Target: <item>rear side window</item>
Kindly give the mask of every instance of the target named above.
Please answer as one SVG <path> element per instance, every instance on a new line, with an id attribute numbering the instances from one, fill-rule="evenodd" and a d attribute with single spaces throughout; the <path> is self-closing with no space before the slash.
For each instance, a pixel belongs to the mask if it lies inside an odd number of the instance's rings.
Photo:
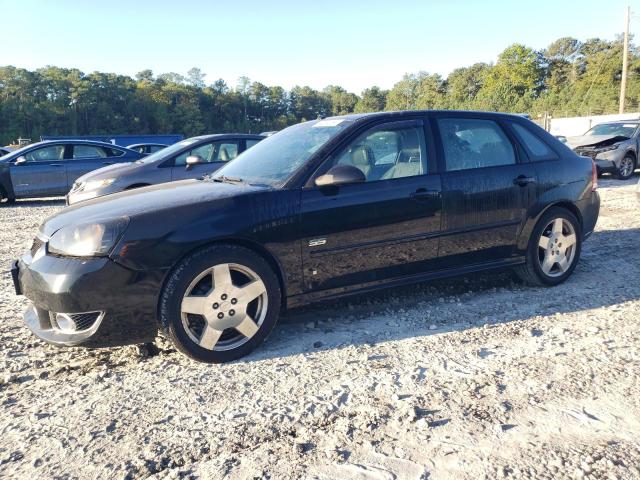
<path id="1" fill-rule="evenodd" d="M 447 171 L 453 171 L 496 166 L 516 164 L 516 157 L 513 145 L 499 125 L 491 120 L 464 118 L 442 118 L 437 121 L 442 140 Z"/>
<path id="2" fill-rule="evenodd" d="M 73 145 L 73 159 L 88 158 L 104 158 L 108 156 L 105 150 L 99 147 L 88 145 Z"/>
<path id="3" fill-rule="evenodd" d="M 252 147 L 261 141 L 262 140 L 254 139 L 247 139 L 246 142 L 246 149 L 248 149 Z"/>
<path id="4" fill-rule="evenodd" d="M 558 158 L 551 149 L 541 140 L 534 134 L 525 127 L 517 123 L 512 122 L 511 125 L 515 132 L 517 137 L 524 146 L 530 159 L 536 161 L 555 159 Z"/>

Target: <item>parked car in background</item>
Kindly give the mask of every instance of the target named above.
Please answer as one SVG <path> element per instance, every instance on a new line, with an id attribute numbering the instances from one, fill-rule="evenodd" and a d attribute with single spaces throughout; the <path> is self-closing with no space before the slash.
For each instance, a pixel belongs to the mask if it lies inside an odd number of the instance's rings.
<path id="1" fill-rule="evenodd" d="M 66 140 L 62 141 L 45 141 L 32 144 L 16 150 L 0 158 L 0 200 L 12 201 L 18 198 L 28 198 L 50 196 L 61 196 L 67 193 L 77 178 L 91 171 L 104 166 L 126 162 L 131 162 L 141 158 L 141 154 L 125 148 L 102 142 L 75 140 Z"/>
<path id="2" fill-rule="evenodd" d="M 169 145 L 157 143 L 141 143 L 137 144 L 128 145 L 126 148 L 136 151 L 144 155 L 148 155 L 154 153 L 163 149 Z"/>
<path id="3" fill-rule="evenodd" d="M 162 183 L 192 178 L 199 178 L 211 174 L 227 162 L 235 158 L 242 152 L 264 139 L 264 136 L 247 134 L 217 134 L 194 137 L 183 140 L 135 162 L 102 168 L 80 178 L 74 183 L 67 197 L 67 203 L 72 204 L 85 200 L 130 189 Z"/>
<path id="4" fill-rule="evenodd" d="M 0 157 L 8 154 L 12 152 L 13 150 L 12 148 L 6 147 L 0 147 Z"/>
<path id="5" fill-rule="evenodd" d="M 633 120 L 629 121 L 619 121 L 600 124 L 593 127 L 583 135 L 578 137 L 566 137 L 566 144 L 574 150 L 577 154 L 590 157 L 595 161 L 599 174 L 606 173 L 612 173 L 620 179 L 627 179 L 631 177 L 638 166 L 638 160 L 640 128 L 640 121 Z"/>
<path id="6" fill-rule="evenodd" d="M 524 280 L 538 286 L 554 286 L 568 279 L 578 262 L 583 241 L 593 232 L 599 213 L 596 170 L 592 160 L 578 156 L 547 132 L 520 116 L 477 112 L 414 111 L 348 115 L 298 124 L 265 139 L 206 179 L 175 182 L 106 196 L 63 209 L 42 224 L 31 249 L 11 268 L 16 290 L 33 302 L 24 315 L 27 326 L 40 338 L 58 345 L 104 346 L 152 342 L 161 328 L 177 349 L 195 359 L 208 362 L 226 362 L 251 352 L 273 329 L 281 309 L 345 295 L 487 269 L 513 267 Z M 198 139 L 192 139 L 190 156 Z"/>

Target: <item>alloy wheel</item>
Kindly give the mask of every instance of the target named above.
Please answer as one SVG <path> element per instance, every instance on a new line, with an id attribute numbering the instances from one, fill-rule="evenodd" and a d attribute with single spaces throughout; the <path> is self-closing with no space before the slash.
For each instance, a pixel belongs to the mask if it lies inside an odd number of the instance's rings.
<path id="1" fill-rule="evenodd" d="M 632 158 L 628 156 L 626 156 L 621 160 L 620 169 L 620 174 L 622 177 L 626 177 L 630 176 L 633 172 L 634 168 L 634 162 Z"/>
<path id="2" fill-rule="evenodd" d="M 268 298 L 266 286 L 260 277 L 248 267 L 233 263 L 224 263 L 212 267 L 199 274 L 187 288 L 181 302 L 181 314 L 182 324 L 190 339 L 204 349 L 218 351 L 232 350 L 249 341 L 259 330 L 267 314 Z"/>
<path id="3" fill-rule="evenodd" d="M 543 230 L 538 243 L 538 257 L 542 271 L 546 275 L 552 277 L 557 277 L 562 275 L 570 268 L 574 261 L 575 257 L 577 240 L 575 230 L 572 223 L 562 218 L 556 218 L 547 224 Z"/>

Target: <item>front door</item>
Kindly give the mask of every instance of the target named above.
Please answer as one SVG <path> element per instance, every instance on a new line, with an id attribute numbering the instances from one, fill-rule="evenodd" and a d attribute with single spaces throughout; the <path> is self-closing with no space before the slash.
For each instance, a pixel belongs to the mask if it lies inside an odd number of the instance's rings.
<path id="1" fill-rule="evenodd" d="M 9 167 L 14 193 L 17 198 L 44 196 L 64 195 L 67 191 L 66 174 L 65 145 L 48 145 L 28 151 Z"/>
<path id="2" fill-rule="evenodd" d="M 446 268 L 494 261 L 514 256 L 517 237 L 529 207 L 535 199 L 536 170 L 499 122 L 466 114 L 442 114 L 435 122 L 440 140 L 443 199 L 443 234 L 440 244 L 440 255 L 442 263 Z"/>
<path id="3" fill-rule="evenodd" d="M 364 284 L 422 272 L 430 269 L 437 258 L 441 216 L 440 176 L 430 173 L 433 160 L 428 151 L 422 121 L 405 121 L 383 124 L 372 128 L 360 135 L 329 159 L 320 169 L 321 174 L 333 165 L 352 165 L 362 170 L 366 178 L 366 182 L 341 186 L 333 190 L 320 189 L 313 184 L 302 190 L 302 252 L 305 286 L 307 290 L 324 290 Z"/>
<path id="4" fill-rule="evenodd" d="M 228 161 L 233 159 L 239 154 L 239 142 L 231 140 L 224 140 L 203 144 L 198 146 L 177 156 L 174 160 L 172 171 L 172 181 L 194 178 L 199 178 L 213 173 Z M 187 166 L 186 159 L 189 156 L 197 156 L 201 158 L 201 163 Z"/>

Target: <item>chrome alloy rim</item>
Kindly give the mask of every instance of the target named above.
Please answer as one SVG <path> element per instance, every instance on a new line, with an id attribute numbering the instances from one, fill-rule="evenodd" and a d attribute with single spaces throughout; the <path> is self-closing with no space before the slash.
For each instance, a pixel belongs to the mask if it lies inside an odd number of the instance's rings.
<path id="1" fill-rule="evenodd" d="M 193 280 L 186 290 L 181 303 L 181 314 L 182 324 L 190 339 L 204 349 L 218 351 L 223 351 L 237 348 L 251 339 L 258 331 L 266 316 L 268 304 L 268 296 L 265 285 L 258 275 L 246 266 L 232 263 L 215 265 L 204 271 Z"/>
<path id="2" fill-rule="evenodd" d="M 620 171 L 623 177 L 624 176 L 629 176 L 633 171 L 633 160 L 629 157 L 624 157 L 621 162 L 621 166 Z"/>
<path id="3" fill-rule="evenodd" d="M 544 273 L 551 277 L 557 277 L 563 275 L 571 266 L 575 258 L 576 244 L 577 240 L 574 228 L 572 224 L 563 218 L 557 218 L 553 220 L 544 228 L 538 244 L 538 256 L 541 268 Z"/>

